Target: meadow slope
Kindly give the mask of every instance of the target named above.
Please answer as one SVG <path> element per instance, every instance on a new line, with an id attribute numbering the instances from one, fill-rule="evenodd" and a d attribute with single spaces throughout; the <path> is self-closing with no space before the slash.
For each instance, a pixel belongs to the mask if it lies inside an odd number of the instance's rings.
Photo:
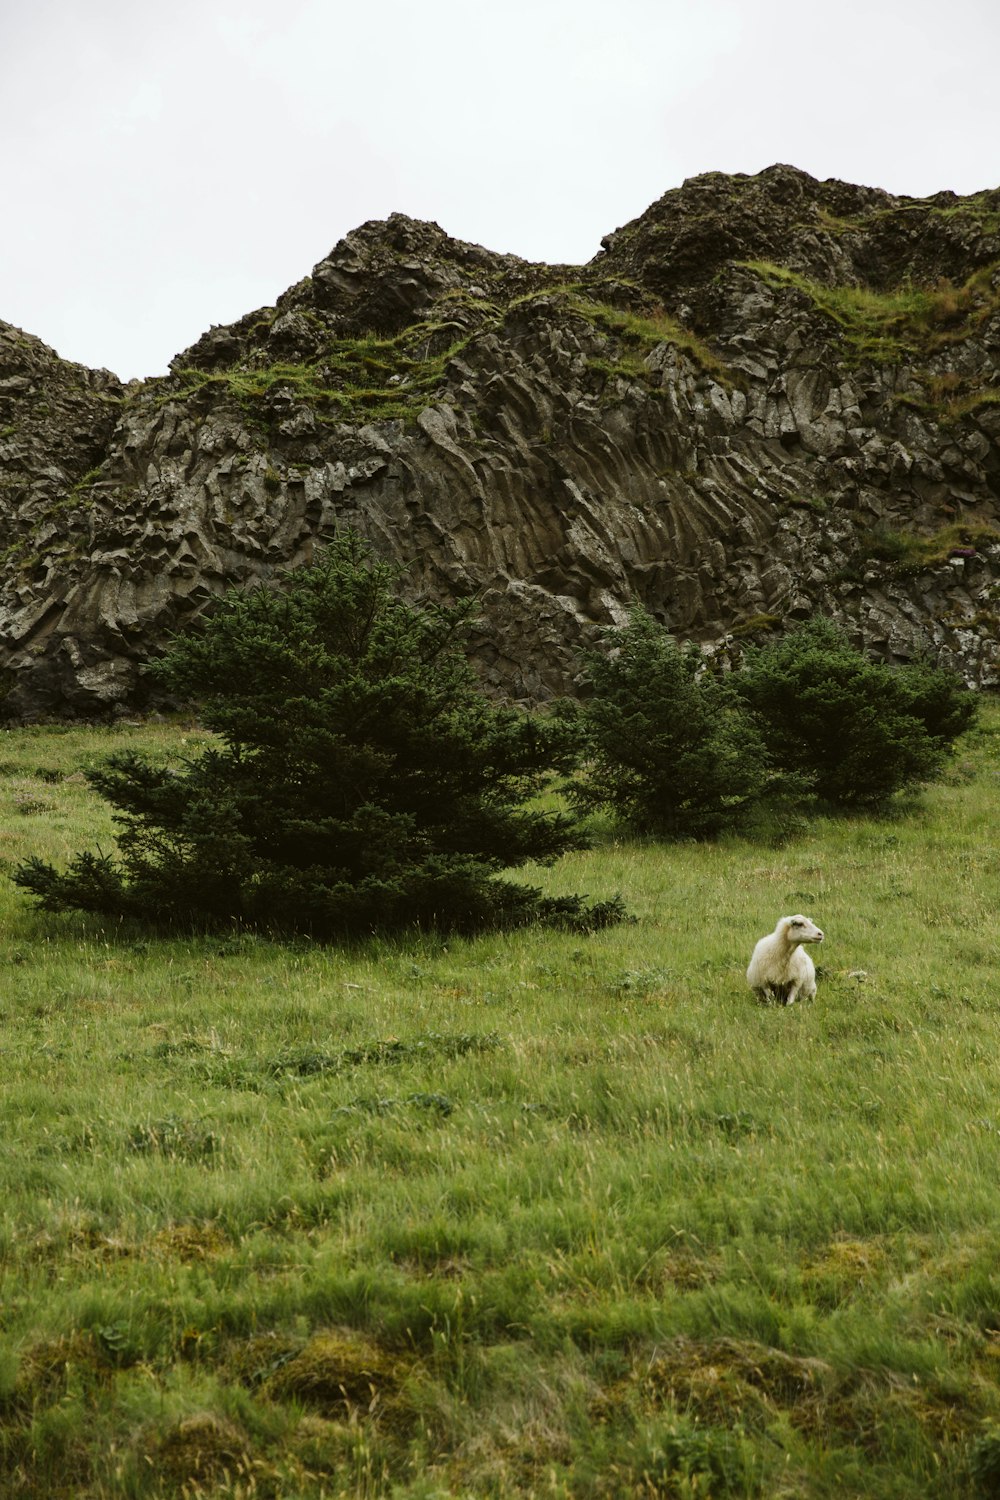
<path id="1" fill-rule="evenodd" d="M 588 938 L 533 932 L 468 941 L 426 937 L 343 950 L 231 934 L 168 940 L 37 913 L 7 880 L 0 884 L 0 1062 L 5 1116 L 0 1191 L 0 1495 L 68 1497 L 524 1497 L 952 1497 L 1000 1494 L 1000 1011 L 996 914 L 1000 857 L 1000 712 L 990 708 L 941 782 L 892 821 L 805 819 L 786 843 L 663 846 L 600 836 L 597 848 L 530 875 L 554 890 L 625 896 L 638 921 Z M 191 753 L 207 737 L 188 726 L 10 729 L 0 734 L 0 856 L 7 871 L 33 852 L 54 860 L 113 839 L 107 812 L 81 770 L 123 743 L 168 755 Z M 825 928 L 816 1003 L 782 1010 L 755 1004 L 743 977 L 752 944 L 783 913 L 803 910 Z"/>

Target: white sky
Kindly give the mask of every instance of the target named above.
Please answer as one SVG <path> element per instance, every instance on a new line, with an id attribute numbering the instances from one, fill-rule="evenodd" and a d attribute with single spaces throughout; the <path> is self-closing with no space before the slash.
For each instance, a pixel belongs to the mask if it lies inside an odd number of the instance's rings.
<path id="1" fill-rule="evenodd" d="M 42 338 L 65 357 L 131 377 L 157 374 L 205 329 L 273 301 L 359 223 L 397 211 L 436 221 L 451 235 L 532 259 L 583 263 L 597 252 L 601 236 L 635 217 L 666 190 L 705 170 L 757 172 L 776 161 L 917 197 L 948 187 L 964 194 L 1000 184 L 1000 5 L 996 0 L 506 0 L 0 0 L 0 136 L 3 224 L 0 234 L 0 317 Z"/>

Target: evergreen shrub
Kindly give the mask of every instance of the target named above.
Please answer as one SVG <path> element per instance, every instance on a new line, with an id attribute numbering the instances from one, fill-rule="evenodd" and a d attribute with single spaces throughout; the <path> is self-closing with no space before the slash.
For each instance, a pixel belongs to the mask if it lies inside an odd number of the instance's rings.
<path id="1" fill-rule="evenodd" d="M 893 794 L 938 776 L 956 737 L 972 724 L 977 711 L 977 698 L 952 674 L 923 661 L 898 669 L 872 660 L 852 645 L 842 630 L 829 620 L 818 617 L 762 647 L 748 649 L 741 669 L 733 675 L 733 687 L 753 716 L 775 765 L 806 779 L 818 797 L 842 807 L 872 807 L 887 801 Z"/>
<path id="2" fill-rule="evenodd" d="M 588 928 L 622 919 L 620 901 L 588 906 L 580 896 L 549 898 L 533 887 L 502 878 L 500 873 L 532 861 L 548 862 L 586 842 L 574 817 L 533 805 L 548 778 L 572 765 L 575 744 L 567 725 L 492 704 L 478 687 L 462 649 L 472 606 L 410 605 L 399 596 L 399 570 L 375 558 L 363 541 L 351 532 L 335 540 L 317 566 L 287 574 L 282 586 L 230 592 L 198 629 L 178 637 L 155 672 L 175 695 L 200 703 L 200 721 L 218 736 L 218 743 L 179 768 L 158 765 L 129 752 L 113 757 L 89 779 L 117 813 L 118 855 L 79 853 L 64 872 L 33 858 L 13 876 L 47 910 L 83 909 L 172 926 L 240 924 L 328 939 L 397 931 L 414 924 L 463 932 L 539 921 Z"/>
<path id="3" fill-rule="evenodd" d="M 585 659 L 587 697 L 580 716 L 588 744 L 588 761 L 569 795 L 583 809 L 605 808 L 638 831 L 671 838 L 707 838 L 739 825 L 773 782 L 760 730 L 723 683 L 708 672 L 698 648 L 681 646 L 641 607 L 634 609 L 626 626 L 604 632 L 603 649 L 589 653 Z"/>

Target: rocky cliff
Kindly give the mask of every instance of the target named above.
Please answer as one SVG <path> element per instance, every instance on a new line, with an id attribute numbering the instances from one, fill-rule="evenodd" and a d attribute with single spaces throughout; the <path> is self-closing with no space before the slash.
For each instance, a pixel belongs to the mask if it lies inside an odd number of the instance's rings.
<path id="1" fill-rule="evenodd" d="M 97 713 L 147 702 L 142 663 L 224 588 L 306 561 L 333 530 L 351 524 L 406 567 L 413 596 L 478 593 L 484 609 L 474 657 L 487 684 L 515 698 L 538 700 L 572 686 L 576 649 L 639 598 L 678 635 L 730 654 L 741 640 L 820 610 L 846 622 L 855 638 L 889 659 L 927 650 L 981 687 L 1000 677 L 1000 191 L 909 200 L 776 166 L 754 177 L 707 174 L 689 181 L 607 238 L 586 267 L 535 265 L 451 239 L 438 226 L 397 216 L 357 228 L 276 304 L 209 332 L 173 361 L 169 376 L 130 384 L 65 362 L 37 340 L 0 323 L 0 506 L 5 536 L 0 575 L 0 660 L 7 715 Z"/>

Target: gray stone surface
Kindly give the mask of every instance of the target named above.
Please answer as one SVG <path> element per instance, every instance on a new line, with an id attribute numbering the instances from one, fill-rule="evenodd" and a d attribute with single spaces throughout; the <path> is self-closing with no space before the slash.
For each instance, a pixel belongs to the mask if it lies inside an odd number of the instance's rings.
<path id="1" fill-rule="evenodd" d="M 573 687 L 578 649 L 638 598 L 674 631 L 727 661 L 763 629 L 822 611 L 844 621 L 857 640 L 895 660 L 927 650 L 980 687 L 998 682 L 1000 585 L 1000 192 L 912 201 L 778 167 L 749 178 L 709 173 L 664 196 L 584 267 L 542 267 L 450 239 L 439 227 L 395 216 L 357 228 L 277 303 L 203 337 L 174 361 L 169 377 L 129 385 L 63 361 L 36 339 L 0 323 L 0 668 L 8 716 L 103 714 L 151 702 L 143 663 L 223 590 L 307 562 L 336 528 L 353 525 L 403 565 L 414 597 L 477 594 L 483 603 L 474 660 L 495 692 L 536 701 Z"/>

